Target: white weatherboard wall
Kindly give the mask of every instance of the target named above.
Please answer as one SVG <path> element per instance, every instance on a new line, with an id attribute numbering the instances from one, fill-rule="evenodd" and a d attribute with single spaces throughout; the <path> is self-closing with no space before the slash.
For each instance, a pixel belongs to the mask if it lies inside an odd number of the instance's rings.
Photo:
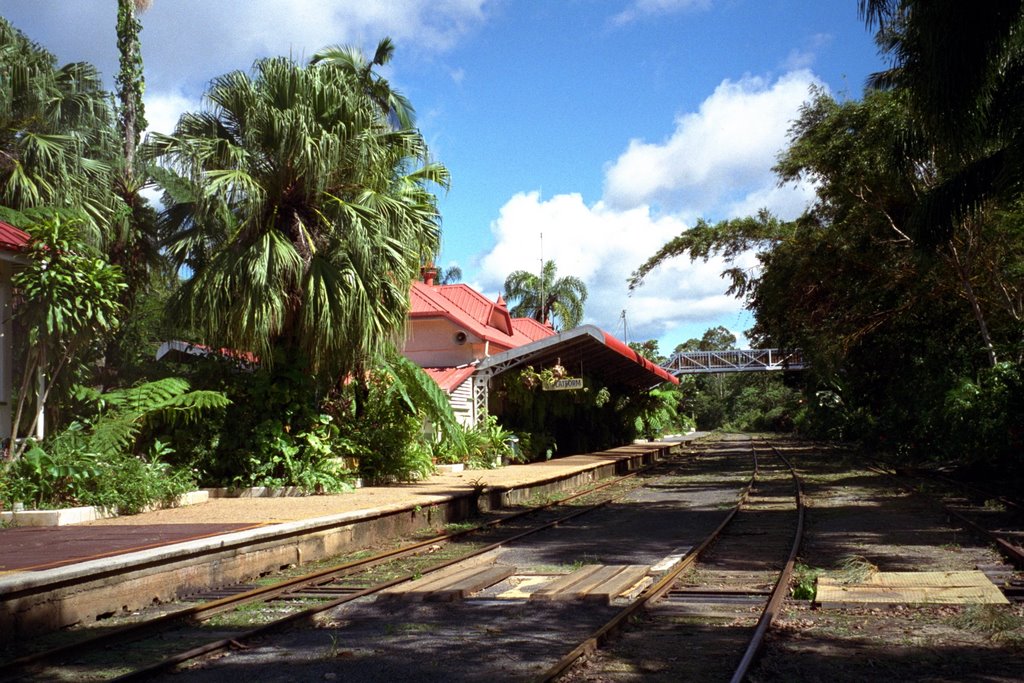
<path id="1" fill-rule="evenodd" d="M 404 356 L 421 367 L 454 367 L 467 364 L 484 357 L 486 344 L 479 338 L 447 319 L 414 319 L 410 326 L 410 336 L 406 341 L 402 352 Z"/>
<path id="2" fill-rule="evenodd" d="M 474 426 L 475 422 L 475 418 L 472 385 L 473 387 L 473 380 L 471 375 L 450 394 L 449 400 L 456 418 L 463 426 L 470 427 Z"/>

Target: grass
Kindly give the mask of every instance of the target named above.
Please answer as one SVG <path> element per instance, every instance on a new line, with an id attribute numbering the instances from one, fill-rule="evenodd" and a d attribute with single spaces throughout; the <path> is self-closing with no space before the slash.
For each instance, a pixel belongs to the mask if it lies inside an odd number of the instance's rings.
<path id="1" fill-rule="evenodd" d="M 878 571 L 878 567 L 873 564 L 861 555 L 852 555 L 844 558 L 840 561 L 840 568 L 837 573 L 837 579 L 844 583 L 860 583 L 865 581 L 872 575 Z"/>
<path id="2" fill-rule="evenodd" d="M 406 623 L 387 623 L 384 627 L 384 634 L 390 636 L 420 633 L 428 633 L 438 630 L 438 624 L 408 622 Z"/>
<path id="3" fill-rule="evenodd" d="M 959 614 L 949 619 L 949 623 L 957 628 L 984 635 L 993 639 L 1010 639 L 1012 632 L 1024 629 L 1024 618 L 1013 613 L 1007 606 L 986 604 L 987 605 L 972 605 L 967 607 Z M 1021 639 L 1024 634 L 1016 634 L 1016 639 Z"/>

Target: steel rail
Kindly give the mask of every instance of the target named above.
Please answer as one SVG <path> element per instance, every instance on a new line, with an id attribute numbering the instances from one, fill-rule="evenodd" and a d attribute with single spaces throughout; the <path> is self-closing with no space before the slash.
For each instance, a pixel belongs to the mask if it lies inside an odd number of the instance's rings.
<path id="1" fill-rule="evenodd" d="M 736 502 L 716 528 L 697 546 L 689 550 L 679 562 L 656 582 L 647 588 L 637 599 L 621 610 L 612 618 L 536 679 L 540 683 L 547 683 L 554 681 L 567 671 L 576 661 L 594 652 L 629 619 L 650 603 L 664 596 L 670 589 L 680 574 L 698 560 L 707 548 L 716 541 L 746 501 L 755 482 L 759 471 L 756 448 L 751 444 L 751 448 L 754 466 L 751 477 L 742 490 Z"/>
<path id="2" fill-rule="evenodd" d="M 1024 547 L 1009 540 L 988 528 L 983 526 L 966 515 L 930 494 L 914 491 L 918 495 L 924 495 L 938 503 L 946 514 L 956 519 L 983 537 L 988 539 L 995 544 L 1002 555 L 1010 561 L 1019 569 L 1024 569 Z M 941 481 L 947 485 L 988 498 L 987 492 L 977 487 L 942 476 L 936 476 L 929 479 Z M 925 478 L 918 475 L 901 475 L 880 467 L 869 467 L 871 470 L 899 481 L 903 477 Z M 1022 504 L 1003 496 L 994 496 L 994 499 L 1016 509 L 1020 509 Z"/>
<path id="3" fill-rule="evenodd" d="M 219 614 L 250 603 L 263 602 L 313 586 L 318 586 L 359 572 L 385 562 L 416 554 L 423 549 L 501 526 L 517 519 L 559 506 L 619 484 L 668 462 L 662 459 L 640 467 L 636 470 L 610 479 L 561 499 L 518 511 L 469 529 L 445 533 L 369 557 L 320 570 L 271 585 L 255 588 L 238 594 L 217 599 L 138 623 L 131 624 L 72 643 L 20 657 L 0 665 L 0 681 L 14 680 L 11 676 L 28 667 L 45 661 L 64 658 L 100 647 L 142 639 L 188 622 L 199 623 Z M 613 501 L 608 499 L 596 505 L 571 513 L 534 530 L 523 532 L 463 556 L 433 565 L 419 573 L 429 573 L 493 550 L 502 544 L 553 526 Z M 416 578 L 410 574 L 394 580 L 309 609 L 312 614 Z M 186 661 L 258 633 L 245 632 L 220 642 L 213 649 L 196 648 L 196 653 L 180 661 Z M 290 614 L 282 622 L 290 623 Z M 166 668 L 167 664 L 162 662 L 159 668 Z"/>
<path id="4" fill-rule="evenodd" d="M 437 563 L 422 571 L 405 575 L 384 583 L 375 585 L 321 604 L 315 605 L 258 627 L 173 655 L 153 664 L 112 679 L 118 683 L 130 681 L 146 680 L 152 675 L 201 656 L 215 652 L 272 632 L 297 622 L 310 620 L 318 614 L 341 605 L 373 594 L 389 588 L 496 550 L 510 543 L 554 527 L 567 521 L 605 507 L 618 499 L 613 496 L 604 500 L 478 549 L 466 555 Z M 537 508 L 519 512 L 509 517 L 494 521 L 476 529 L 466 530 L 471 533 L 515 517 L 521 517 L 608 488 L 663 464 L 663 461 L 652 463 L 637 470 L 561 500 L 546 504 Z"/>
<path id="5" fill-rule="evenodd" d="M 613 497 L 600 502 L 483 547 L 463 556 L 435 564 L 417 573 L 410 573 L 387 582 L 375 585 L 321 604 L 313 606 L 244 632 L 173 655 L 161 661 L 113 679 L 118 682 L 145 680 L 153 674 L 198 657 L 277 630 L 296 622 L 312 618 L 320 613 L 338 606 L 449 567 L 493 551 L 509 543 L 556 526 L 564 522 L 604 507 L 613 502 Z"/>
<path id="6" fill-rule="evenodd" d="M 1024 568 L 1024 548 L 1009 541 L 995 532 L 979 524 L 962 513 L 943 503 L 942 507 L 947 514 L 955 518 L 975 531 L 993 542 L 1004 556 L 1012 562 L 1019 569 Z"/>
<path id="7" fill-rule="evenodd" d="M 741 660 L 731 679 L 731 683 L 740 683 L 745 679 L 749 669 L 763 645 L 764 638 L 780 608 L 788 592 L 797 554 L 803 537 L 805 514 L 803 499 L 802 482 L 791 462 L 773 446 L 772 451 L 784 462 L 789 469 L 795 484 L 795 495 L 797 511 L 797 527 L 787 561 L 777 581 L 765 608 L 755 627 L 755 631 Z"/>

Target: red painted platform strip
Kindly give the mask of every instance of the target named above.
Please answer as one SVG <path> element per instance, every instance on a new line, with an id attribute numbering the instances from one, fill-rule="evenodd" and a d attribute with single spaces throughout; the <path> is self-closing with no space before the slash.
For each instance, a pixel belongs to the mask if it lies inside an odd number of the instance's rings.
<path id="1" fill-rule="evenodd" d="M 0 529 L 0 573 L 19 571 L 36 571 L 142 550 L 263 526 L 262 524 L 236 523 L 237 524 L 135 525 L 82 527 L 78 526 L 46 527 L 28 527 Z"/>

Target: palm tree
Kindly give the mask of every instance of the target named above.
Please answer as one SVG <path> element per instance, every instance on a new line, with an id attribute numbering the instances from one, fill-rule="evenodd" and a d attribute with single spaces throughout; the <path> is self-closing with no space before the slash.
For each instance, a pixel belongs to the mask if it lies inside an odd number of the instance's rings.
<path id="1" fill-rule="evenodd" d="M 512 315 L 522 317 L 531 317 L 542 323 L 554 325 L 554 319 L 558 320 L 557 328 L 564 330 L 576 327 L 582 321 L 587 293 L 587 288 L 581 279 L 573 276 L 566 276 L 556 279 L 557 270 L 554 260 L 544 262 L 540 276 L 523 270 L 512 272 L 504 282 L 505 296 L 516 303 L 509 309 Z"/>
<path id="2" fill-rule="evenodd" d="M 378 66 L 383 66 L 390 62 L 394 54 L 394 45 L 390 38 L 384 37 L 379 43 L 372 60 L 368 62 L 362 52 L 356 48 L 345 46 L 332 46 L 321 50 L 315 54 L 311 61 L 312 65 L 322 63 L 337 67 L 356 83 L 388 119 L 392 126 L 399 129 L 413 128 L 415 124 L 414 108 L 405 96 L 391 88 L 388 82 L 372 69 Z"/>
<path id="3" fill-rule="evenodd" d="M 52 54 L 31 41 L 4 19 L 0 17 L 0 205 L 18 212 L 46 207 L 81 212 L 92 241 L 99 244 L 103 227 L 112 214 L 114 203 L 110 192 L 111 160 L 115 156 L 111 113 L 96 70 L 87 63 L 73 63 L 58 67 Z"/>
<path id="4" fill-rule="evenodd" d="M 233 72 L 214 79 L 207 93 L 208 110 L 183 115 L 171 137 L 157 134 L 150 137 L 150 151 L 166 168 L 160 175 L 170 203 L 163 222 L 168 253 L 176 265 L 194 273 L 172 297 L 172 310 L 207 342 L 249 350 L 270 364 L 275 350 L 306 359 L 315 375 L 331 383 L 380 356 L 402 330 L 408 306 L 408 284 L 418 271 L 421 254 L 437 254 L 440 235 L 433 185 L 448 186 L 446 168 L 428 161 L 427 146 L 418 131 L 396 127 L 352 72 L 327 60 L 304 66 L 282 57 L 257 61 L 252 73 Z"/>
<path id="5" fill-rule="evenodd" d="M 439 283 L 443 285 L 459 283 L 462 279 L 463 273 L 460 267 L 455 265 L 445 268 L 443 267 L 439 269 L 438 276 Z"/>

